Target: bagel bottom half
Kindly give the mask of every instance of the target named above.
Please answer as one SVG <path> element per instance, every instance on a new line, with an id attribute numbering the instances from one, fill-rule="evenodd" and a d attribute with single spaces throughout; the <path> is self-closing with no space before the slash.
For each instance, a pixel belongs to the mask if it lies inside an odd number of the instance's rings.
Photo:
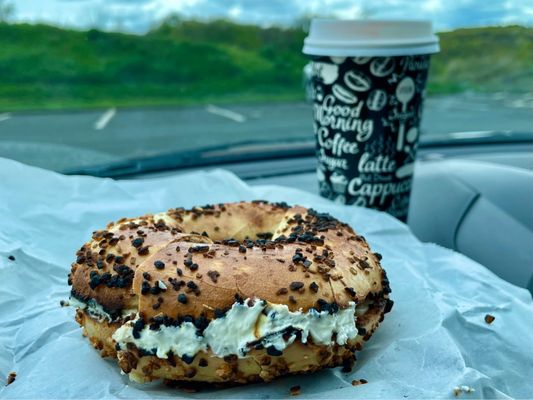
<path id="1" fill-rule="evenodd" d="M 324 368 L 341 366 L 348 370 L 352 367 L 355 361 L 355 351 L 362 349 L 363 342 L 370 338 L 384 318 L 386 303 L 378 301 L 363 314 L 357 317 L 358 336 L 343 346 L 337 344 L 327 345 L 316 345 L 311 340 L 304 344 L 297 340 L 287 347 L 280 356 L 270 356 L 265 349 L 251 351 L 244 359 L 234 356 L 218 357 L 210 351 L 198 353 L 192 362 L 187 363 L 177 356 L 164 359 L 151 355 L 145 355 L 133 346 L 127 349 L 117 351 L 112 337 L 115 332 L 125 321 L 113 322 L 95 319 L 82 310 L 77 311 L 76 320 L 83 328 L 83 333 L 103 357 L 117 357 L 119 366 L 133 381 L 141 383 L 162 379 L 169 381 L 182 381 L 239 384 L 261 381 L 270 381 L 282 375 L 310 373 Z"/>

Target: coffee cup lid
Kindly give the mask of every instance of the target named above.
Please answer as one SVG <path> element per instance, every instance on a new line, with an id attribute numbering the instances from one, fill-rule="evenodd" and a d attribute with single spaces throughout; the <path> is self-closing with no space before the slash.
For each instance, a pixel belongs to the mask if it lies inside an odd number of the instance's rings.
<path id="1" fill-rule="evenodd" d="M 428 54 L 439 52 L 439 40 L 432 30 L 431 21 L 411 20 L 352 20 L 312 19 L 309 32 L 304 41 L 303 53 L 308 55 L 325 56 L 394 56 Z"/>

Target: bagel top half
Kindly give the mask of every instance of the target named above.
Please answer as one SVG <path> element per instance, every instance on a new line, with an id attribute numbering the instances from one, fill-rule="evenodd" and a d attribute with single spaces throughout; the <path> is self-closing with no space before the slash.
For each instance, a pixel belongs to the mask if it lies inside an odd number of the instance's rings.
<path id="1" fill-rule="evenodd" d="M 95 301 L 111 318 L 119 319 L 130 311 L 136 312 L 148 321 L 157 316 L 162 316 L 172 319 L 188 316 L 209 321 L 216 317 L 216 313 L 229 310 L 236 301 L 257 298 L 271 303 L 287 305 L 290 311 L 316 309 L 320 311 L 331 307 L 346 308 L 350 302 L 360 303 L 370 298 L 385 299 L 390 291 L 386 275 L 379 262 L 379 254 L 371 252 L 364 238 L 356 234 L 352 228 L 328 215 L 298 206 L 290 207 L 283 203 L 272 203 L 257 201 L 198 207 L 188 210 L 179 208 L 134 219 L 123 219 L 108 225 L 106 230 L 94 232 L 92 239 L 79 250 L 69 278 L 72 288 L 71 296 L 83 302 Z"/>

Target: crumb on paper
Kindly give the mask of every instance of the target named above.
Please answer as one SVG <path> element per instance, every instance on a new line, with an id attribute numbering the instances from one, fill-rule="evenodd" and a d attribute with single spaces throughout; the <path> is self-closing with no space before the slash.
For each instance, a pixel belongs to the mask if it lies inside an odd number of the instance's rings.
<path id="1" fill-rule="evenodd" d="M 486 314 L 484 318 L 485 322 L 490 325 L 495 319 L 495 317 L 494 316 L 490 314 Z"/>
<path id="2" fill-rule="evenodd" d="M 358 380 L 353 380 L 352 383 L 353 386 L 357 386 L 359 385 L 366 384 L 369 382 L 365 379 L 360 379 Z"/>
<path id="3" fill-rule="evenodd" d="M 476 391 L 472 387 L 465 385 L 460 385 L 462 386 L 458 386 L 454 387 L 453 392 L 455 397 L 457 397 L 462 393 L 472 393 Z"/>
<path id="4" fill-rule="evenodd" d="M 14 372 L 9 373 L 9 374 L 6 381 L 6 386 L 7 386 L 13 383 L 16 379 L 16 372 L 12 371 Z"/>
<path id="5" fill-rule="evenodd" d="M 299 395 L 301 391 L 301 386 L 299 385 L 297 385 L 290 388 L 290 395 L 293 396 Z"/>
<path id="6" fill-rule="evenodd" d="M 9 255 L 8 258 L 10 261 L 15 261 L 15 257 L 13 255 Z"/>
<path id="7" fill-rule="evenodd" d="M 69 302 L 65 300 L 60 300 L 60 306 L 63 307 L 67 307 L 69 306 Z"/>

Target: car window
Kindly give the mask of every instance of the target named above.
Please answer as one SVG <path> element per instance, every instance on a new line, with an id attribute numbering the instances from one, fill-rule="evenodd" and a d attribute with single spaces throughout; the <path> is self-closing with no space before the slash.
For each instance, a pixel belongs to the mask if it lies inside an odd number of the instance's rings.
<path id="1" fill-rule="evenodd" d="M 308 97 L 309 60 L 301 51 L 311 16 L 325 16 L 336 18 L 422 18 L 432 20 L 440 39 L 441 52 L 432 57 L 422 124 L 422 140 L 477 137 L 482 140 L 493 131 L 519 133 L 532 132 L 533 86 L 533 29 L 531 25 L 531 5 L 518 0 L 488 3 L 481 0 L 464 2 L 422 1 L 386 1 L 367 6 L 360 2 L 331 1 L 322 5 L 301 0 L 262 2 L 183 1 L 165 2 L 156 0 L 126 1 L 0 0 L 0 156 L 63 172 L 80 171 L 96 165 L 119 169 L 123 161 L 141 158 L 172 159 L 175 166 L 197 157 L 197 151 L 211 150 L 232 157 L 241 156 L 251 149 L 258 155 L 263 147 L 313 142 L 311 107 Z M 169 157 L 178 152 L 181 158 Z"/>

